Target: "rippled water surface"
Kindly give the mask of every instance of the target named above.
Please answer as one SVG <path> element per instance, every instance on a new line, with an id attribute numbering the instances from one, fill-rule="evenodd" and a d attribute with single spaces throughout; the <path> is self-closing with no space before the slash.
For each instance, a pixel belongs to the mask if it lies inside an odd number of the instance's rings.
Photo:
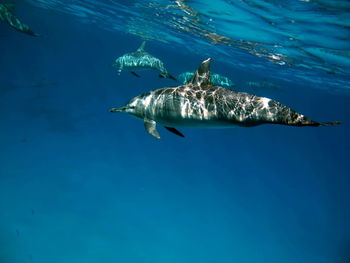
<path id="1" fill-rule="evenodd" d="M 94 23 L 105 30 L 120 31 L 136 35 L 144 39 L 160 41 L 177 48 L 184 48 L 189 52 L 204 56 L 210 56 L 236 67 L 252 70 L 265 68 L 268 60 L 282 67 L 274 72 L 274 77 L 288 80 L 290 74 L 302 81 L 306 81 L 315 87 L 323 89 L 349 89 L 350 59 L 350 3 L 346 1 L 297 0 L 291 1 L 259 1 L 255 0 L 225 1 L 125 1 L 91 1 L 29 0 L 33 5 L 71 14 L 78 17 L 78 19 L 87 23 Z M 249 63 L 250 55 L 260 57 L 253 63 Z"/>
<path id="2" fill-rule="evenodd" d="M 12 0 L 16 5 L 14 13 L 41 37 L 34 37 L 14 30 L 5 23 L 0 22 L 0 263 L 276 263 L 350 263 L 350 180 L 349 171 L 350 139 L 350 2 L 337 0 L 194 0 L 190 1 L 92 0 Z M 110 113 L 109 108 L 122 106 L 134 96 L 155 89 L 181 85 L 172 79 L 159 77 L 155 71 L 138 71 L 139 78 L 124 69 L 119 75 L 114 63 L 117 58 L 138 48 L 144 40 L 146 51 L 160 59 L 171 74 L 179 79 L 181 73 L 194 71 L 202 61 L 211 56 L 211 71 L 225 77 L 224 82 L 232 89 L 274 99 L 319 122 L 341 121 L 341 125 L 318 127 L 294 127 L 279 125 L 266 125 L 225 129 L 179 128 L 186 138 L 179 137 L 157 124 L 160 140 L 150 136 L 145 130 L 143 121 L 126 114 Z"/>

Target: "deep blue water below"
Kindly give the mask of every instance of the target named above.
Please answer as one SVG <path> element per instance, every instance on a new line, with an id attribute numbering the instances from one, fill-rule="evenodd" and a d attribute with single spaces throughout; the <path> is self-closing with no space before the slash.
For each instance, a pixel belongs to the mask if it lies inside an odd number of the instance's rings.
<path id="1" fill-rule="evenodd" d="M 250 44 L 219 44 L 208 41 L 192 27 L 193 32 L 159 30 L 159 42 L 153 34 L 143 35 L 133 27 L 134 31 L 122 26 L 142 15 L 126 9 L 121 17 L 102 12 L 93 24 L 88 22 L 91 17 L 76 16 L 69 12 L 45 7 L 32 1 L 17 1 L 16 14 L 42 37 L 32 37 L 13 30 L 4 23 L 0 25 L 0 263 L 210 263 L 217 262 L 252 263 L 350 263 L 350 175 L 349 171 L 350 141 L 350 84 L 348 55 L 350 44 L 349 35 L 344 34 L 336 48 L 344 57 L 333 60 L 303 57 L 298 63 L 292 48 L 285 54 L 285 64 L 271 60 L 263 48 L 256 54 Z M 156 72 L 142 71 L 139 79 L 124 70 L 119 77 L 111 65 L 118 56 L 137 49 L 143 39 L 148 40 L 146 50 L 160 58 L 172 74 L 193 70 L 206 58 L 213 57 L 212 70 L 233 79 L 236 89 L 275 99 L 317 121 L 342 121 L 341 125 L 329 127 L 296 127 L 265 125 L 251 128 L 211 129 L 183 128 L 184 138 L 180 138 L 159 126 L 160 141 L 145 132 L 143 121 L 125 114 L 108 113 L 109 108 L 122 106 L 131 98 L 143 92 L 168 86 L 180 85 L 172 80 L 158 78 Z M 204 1 L 188 1 L 202 13 L 204 21 L 210 21 L 210 14 L 218 18 L 220 14 Z M 211 30 L 235 38 L 226 21 L 230 13 L 221 13 L 222 22 L 207 27 Z M 245 84 L 250 81 L 258 82 L 267 79 L 274 83 L 274 88 L 251 89 Z M 105 4 L 128 6 L 139 1 L 100 1 Z M 114 31 L 107 16 L 121 20 Z M 325 26 L 319 39 L 331 38 Z M 278 28 L 286 34 L 294 29 L 284 25 Z M 349 8 L 346 1 L 338 1 L 341 9 Z M 349 32 L 349 27 L 342 26 L 341 34 Z M 235 1 L 217 1 L 234 6 Z M 93 1 L 85 1 L 93 11 Z M 288 1 L 306 5 L 308 1 Z M 336 6 L 331 16 L 338 18 Z M 246 41 L 260 41 L 250 39 L 248 27 Z M 259 28 L 252 19 L 246 19 L 249 23 Z M 313 38 L 305 32 L 303 40 Z M 272 40 L 282 45 L 281 38 Z M 315 4 L 325 1 L 309 1 Z M 153 1 L 160 3 L 176 1 Z"/>

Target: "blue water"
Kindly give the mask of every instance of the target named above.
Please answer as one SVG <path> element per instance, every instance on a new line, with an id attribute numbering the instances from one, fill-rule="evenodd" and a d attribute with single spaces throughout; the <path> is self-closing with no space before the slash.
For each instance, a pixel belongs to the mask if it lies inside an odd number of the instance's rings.
<path id="1" fill-rule="evenodd" d="M 41 36 L 36 38 L 14 31 L 3 22 L 0 26 L 0 263 L 95 263 L 114 262 L 133 263 L 224 262 L 247 263 L 350 263 L 350 176 L 349 170 L 350 98 L 350 6 L 348 1 L 174 1 L 99 1 L 29 0 L 17 2 L 15 14 Z M 340 126 L 314 128 L 268 125 L 251 128 L 213 129 L 182 129 L 185 140 L 160 127 L 161 140 L 157 140 L 145 131 L 141 120 L 127 115 L 108 113 L 109 108 L 123 105 L 131 98 L 143 92 L 177 84 L 170 79 L 159 79 L 154 71 L 142 71 L 139 79 L 124 70 L 119 77 L 111 64 L 122 54 L 136 50 L 145 38 L 147 51 L 163 60 L 169 72 L 174 75 L 193 70 L 206 58 L 213 57 L 212 70 L 228 77 L 236 84 L 235 89 L 275 99 L 318 121 L 342 121 Z M 246 84 L 250 81 L 267 81 L 273 85 L 253 89 Z"/>

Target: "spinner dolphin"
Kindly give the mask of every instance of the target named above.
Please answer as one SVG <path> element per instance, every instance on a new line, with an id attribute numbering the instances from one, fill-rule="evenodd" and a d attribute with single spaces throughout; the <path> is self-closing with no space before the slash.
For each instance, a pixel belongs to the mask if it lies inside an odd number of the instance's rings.
<path id="1" fill-rule="evenodd" d="M 244 92 L 240 92 L 217 86 L 212 85 L 210 78 L 210 65 L 211 59 L 209 58 L 201 64 L 190 81 L 183 86 L 164 88 L 144 93 L 131 99 L 127 105 L 117 108 L 110 109 L 110 112 L 124 112 L 143 119 L 145 128 L 150 134 L 157 138 L 161 138 L 156 128 L 156 124 L 162 125 L 170 131 L 180 136 L 185 137 L 175 127 L 202 127 L 215 128 L 237 126 L 249 127 L 264 124 L 279 124 L 293 126 L 316 126 L 335 125 L 340 123 L 337 122 L 320 123 L 312 120 L 282 104 L 269 98 L 255 96 Z"/>
<path id="2" fill-rule="evenodd" d="M 146 42 L 144 40 L 140 47 L 134 52 L 128 53 L 116 59 L 113 65 L 117 70 L 119 75 L 123 69 L 129 70 L 135 77 L 141 77 L 135 72 L 137 71 L 150 69 L 152 70 L 156 70 L 160 72 L 159 77 L 164 78 L 168 78 L 176 80 L 172 75 L 168 73 L 162 61 L 145 51 L 145 46 Z"/>
<path id="3" fill-rule="evenodd" d="M 13 14 L 14 4 L 0 4 L 0 21 L 3 21 L 7 23 L 13 28 L 16 30 L 29 35 L 34 36 L 39 36 L 39 35 L 33 32 L 27 25 L 22 22 Z"/>
<path id="4" fill-rule="evenodd" d="M 225 87 L 235 86 L 235 84 L 228 78 L 224 76 L 217 74 L 211 72 L 210 76 L 210 80 L 213 85 L 218 86 L 227 86 Z M 179 73 L 178 79 L 184 83 L 182 84 L 185 84 L 192 79 L 195 72 L 184 72 L 180 74 Z"/>

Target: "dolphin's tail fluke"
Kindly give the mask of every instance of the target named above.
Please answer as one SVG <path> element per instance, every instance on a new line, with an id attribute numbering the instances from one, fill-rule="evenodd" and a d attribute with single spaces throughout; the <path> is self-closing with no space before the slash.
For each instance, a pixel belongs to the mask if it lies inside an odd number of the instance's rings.
<path id="1" fill-rule="evenodd" d="M 259 101 L 263 104 L 262 108 L 266 107 L 270 113 L 267 117 L 268 122 L 273 123 L 285 125 L 302 127 L 305 126 L 317 127 L 324 126 L 331 126 L 338 125 L 342 122 L 337 121 L 331 122 L 321 122 L 315 121 L 311 119 L 280 103 L 266 98 L 260 98 Z M 271 114 L 271 112 L 275 112 L 275 114 Z"/>
<path id="2" fill-rule="evenodd" d="M 28 35 L 36 37 L 40 37 L 41 35 L 37 33 L 36 33 L 30 29 L 28 28 L 27 30 L 23 31 L 22 32 Z"/>
<path id="3" fill-rule="evenodd" d="M 327 126 L 338 125 L 342 123 L 339 121 L 336 121 L 332 122 L 320 123 L 319 127 L 320 126 Z"/>
<path id="4" fill-rule="evenodd" d="M 303 117 L 298 119 L 297 121 L 293 122 L 288 122 L 288 125 L 297 126 L 311 126 L 315 127 L 326 126 L 332 126 L 341 124 L 342 123 L 338 121 L 330 122 L 326 122 L 322 123 L 314 121 L 304 116 Z"/>

